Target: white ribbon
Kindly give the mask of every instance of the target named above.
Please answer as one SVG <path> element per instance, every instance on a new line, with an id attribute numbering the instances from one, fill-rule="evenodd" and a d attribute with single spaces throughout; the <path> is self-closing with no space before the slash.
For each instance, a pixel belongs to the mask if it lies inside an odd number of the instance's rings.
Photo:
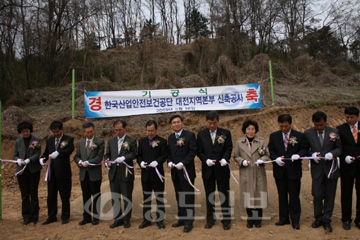
<path id="1" fill-rule="evenodd" d="M 183 166 L 183 168 L 185 179 L 187 179 L 188 183 L 196 190 L 194 191 L 200 191 L 198 188 L 193 185 L 190 179 L 187 171 L 185 166 Z"/>
<path id="2" fill-rule="evenodd" d="M 155 169 L 155 170 L 158 176 L 162 183 L 164 179 L 165 181 L 166 179 L 164 176 L 163 177 L 156 166 Z"/>

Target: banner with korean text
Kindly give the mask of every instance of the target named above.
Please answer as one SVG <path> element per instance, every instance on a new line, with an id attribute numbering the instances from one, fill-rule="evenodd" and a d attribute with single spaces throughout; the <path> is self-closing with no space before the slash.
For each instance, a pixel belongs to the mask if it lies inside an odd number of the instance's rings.
<path id="1" fill-rule="evenodd" d="M 84 92 L 84 99 L 85 114 L 86 118 L 99 118 L 161 113 L 167 112 L 184 111 L 198 111 L 221 110 L 252 109 L 262 108 L 262 98 L 260 88 L 260 84 L 247 84 L 245 85 L 236 85 L 216 87 L 189 88 L 173 89 L 149 90 L 123 91 L 97 92 Z"/>

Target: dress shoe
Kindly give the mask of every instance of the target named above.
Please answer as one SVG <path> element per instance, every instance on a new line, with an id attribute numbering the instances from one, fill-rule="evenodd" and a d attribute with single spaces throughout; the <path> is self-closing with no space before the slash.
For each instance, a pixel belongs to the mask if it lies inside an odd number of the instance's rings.
<path id="1" fill-rule="evenodd" d="M 141 229 L 145 228 L 151 225 L 151 222 L 146 220 L 144 220 L 139 226 L 140 230 Z"/>
<path id="2" fill-rule="evenodd" d="M 344 221 L 343 224 L 343 229 L 348 230 L 350 230 L 351 226 L 350 228 L 350 221 Z"/>
<path id="3" fill-rule="evenodd" d="M 223 222 L 223 229 L 225 230 L 229 230 L 231 228 L 231 224 L 229 222 L 225 222 L 224 224 Z"/>
<path id="4" fill-rule="evenodd" d="M 80 224 L 78 225 L 84 225 L 88 223 L 91 223 L 91 220 L 88 220 L 84 219 L 78 223 Z"/>
<path id="5" fill-rule="evenodd" d="M 292 223 L 292 227 L 297 230 L 300 230 L 300 224 L 298 223 Z"/>
<path id="6" fill-rule="evenodd" d="M 113 224 L 110 225 L 110 228 L 114 228 L 119 226 L 124 225 L 124 221 L 122 220 L 115 220 Z"/>
<path id="7" fill-rule="evenodd" d="M 97 219 L 96 219 L 92 221 L 92 225 L 98 225 L 99 224 L 99 220 Z"/>
<path id="8" fill-rule="evenodd" d="M 23 222 L 24 225 L 28 225 L 30 222 L 30 220 L 28 219 L 24 219 Z"/>
<path id="9" fill-rule="evenodd" d="M 62 224 L 68 224 L 69 223 L 69 219 L 63 219 L 62 222 Z"/>
<path id="10" fill-rule="evenodd" d="M 255 223 L 255 227 L 257 228 L 261 228 L 261 223 Z"/>
<path id="11" fill-rule="evenodd" d="M 274 224 L 277 226 L 282 226 L 287 224 L 291 224 L 290 223 L 289 221 L 279 221 Z"/>
<path id="12" fill-rule="evenodd" d="M 164 221 L 159 221 L 161 222 L 157 222 L 157 225 L 159 229 L 165 228 L 165 226 L 163 222 Z"/>
<path id="13" fill-rule="evenodd" d="M 215 221 L 208 221 L 205 226 L 206 229 L 211 229 L 215 223 Z"/>
<path id="14" fill-rule="evenodd" d="M 355 223 L 356 227 L 360 229 L 360 222 L 358 221 L 353 222 Z"/>
<path id="15" fill-rule="evenodd" d="M 55 222 L 58 220 L 56 218 L 52 219 L 50 219 L 48 218 L 47 220 L 42 223 L 42 225 L 47 225 L 51 223 Z"/>
<path id="16" fill-rule="evenodd" d="M 131 224 L 129 220 L 124 220 L 124 228 L 130 228 L 131 226 Z"/>
<path id="17" fill-rule="evenodd" d="M 328 232 L 332 232 L 332 225 L 331 227 L 330 222 L 324 222 L 323 225 L 324 229 Z"/>
<path id="18" fill-rule="evenodd" d="M 249 222 L 248 220 L 247 224 L 247 228 L 252 228 L 253 226 L 253 222 Z"/>
<path id="19" fill-rule="evenodd" d="M 322 224 L 323 226 L 323 224 L 322 220 L 316 220 L 312 223 L 311 227 L 312 225 L 312 228 L 319 228 Z"/>
<path id="20" fill-rule="evenodd" d="M 193 226 L 192 224 L 188 225 L 185 225 L 183 231 L 183 232 L 188 233 L 192 230 Z"/>
<path id="21" fill-rule="evenodd" d="M 178 227 L 183 226 L 185 225 L 183 221 L 179 221 L 177 222 L 173 224 L 172 223 L 172 227 L 176 227 L 174 228 Z"/>

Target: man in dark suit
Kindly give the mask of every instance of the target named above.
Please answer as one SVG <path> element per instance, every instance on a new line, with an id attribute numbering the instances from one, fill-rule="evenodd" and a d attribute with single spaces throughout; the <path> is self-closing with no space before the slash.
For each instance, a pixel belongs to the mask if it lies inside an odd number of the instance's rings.
<path id="1" fill-rule="evenodd" d="M 171 134 L 168 138 L 169 153 L 168 162 L 168 167 L 171 168 L 171 174 L 176 196 L 178 211 L 178 222 L 173 224 L 172 227 L 177 227 L 184 226 L 183 231 L 187 233 L 191 231 L 193 227 L 194 215 L 194 207 L 195 201 L 194 188 L 193 186 L 196 175 L 194 161 L 197 151 L 197 143 L 194 133 L 183 129 L 183 118 L 179 115 L 174 115 L 170 117 L 170 124 L 175 133 Z"/>
<path id="2" fill-rule="evenodd" d="M 278 192 L 279 204 L 279 221 L 274 224 L 280 226 L 287 224 L 290 224 L 289 217 L 290 216 L 293 229 L 300 230 L 300 223 L 301 207 L 299 195 L 300 194 L 302 171 L 302 163 L 299 158 L 306 155 L 308 151 L 308 145 L 303 133 L 291 129 L 292 117 L 288 114 L 283 114 L 278 116 L 278 122 L 280 130 L 270 134 L 270 138 L 268 146 L 270 154 L 270 158 L 276 160 L 273 164 L 273 176 L 274 176 Z"/>
<path id="3" fill-rule="evenodd" d="M 109 168 L 108 176 L 110 183 L 110 187 L 112 194 L 112 201 L 115 221 L 109 228 L 114 228 L 124 224 L 124 228 L 128 228 L 131 226 L 130 221 L 132 210 L 132 195 L 134 184 L 134 176 L 133 161 L 136 157 L 137 151 L 136 139 L 126 135 L 126 131 L 127 123 L 123 120 L 118 120 L 113 123 L 114 130 L 117 136 L 109 139 L 104 157 L 105 162 L 106 160 L 112 161 L 108 166 L 107 162 L 105 167 Z M 124 211 L 122 211 L 120 199 L 123 198 L 124 206 Z"/>
<path id="4" fill-rule="evenodd" d="M 224 230 L 229 230 L 231 226 L 230 224 L 231 220 L 231 209 L 229 205 L 230 196 L 229 192 L 230 184 L 229 185 L 230 172 L 228 165 L 231 156 L 232 148 L 233 148 L 231 134 L 229 130 L 218 127 L 219 119 L 219 114 L 215 111 L 209 111 L 206 116 L 206 120 L 207 128 L 200 131 L 197 136 L 197 140 L 198 156 L 202 162 L 202 176 L 205 190 L 206 200 L 206 207 L 207 211 L 205 228 L 210 229 L 214 224 L 216 219 L 215 212 L 215 198 L 216 184 L 218 189 L 222 213 L 223 217 L 222 222 Z"/>
<path id="5" fill-rule="evenodd" d="M 45 150 L 40 159 L 40 164 L 43 165 L 45 161 L 49 160 L 47 172 L 48 192 L 47 202 L 48 208 L 48 217 L 46 221 L 41 224 L 46 225 L 57 221 L 57 193 L 59 192 L 62 203 L 62 215 L 61 213 L 62 224 L 66 224 L 69 222 L 70 214 L 70 200 L 72 183 L 71 180 L 71 175 L 70 156 L 74 149 L 73 137 L 63 134 L 63 124 L 59 121 L 53 121 L 50 126 L 50 129 L 53 135 L 46 142 Z"/>
<path id="6" fill-rule="evenodd" d="M 146 128 L 147 136 L 139 140 L 137 161 L 141 169 L 141 180 L 143 192 L 143 221 L 139 227 L 141 229 L 151 225 L 152 218 L 151 217 L 151 195 L 153 191 L 157 202 L 156 217 L 156 222 L 159 229 L 166 228 L 163 221 L 165 216 L 164 197 L 164 181 L 162 177 L 164 173 L 163 163 L 166 161 L 168 154 L 167 141 L 163 138 L 157 135 L 157 122 L 153 120 L 149 120 L 146 124 Z"/>
<path id="7" fill-rule="evenodd" d="M 349 231 L 352 218 L 352 198 L 353 193 L 354 183 L 355 181 L 356 197 L 356 214 L 354 222 L 356 226 L 360 229 L 360 157 L 360 150 L 359 127 L 360 127 L 358 119 L 359 117 L 359 108 L 353 106 L 345 108 L 345 115 L 346 123 L 343 124 L 337 127 L 339 131 L 342 148 L 342 151 L 340 159 L 341 191 L 341 203 L 343 228 Z"/>
<path id="8" fill-rule="evenodd" d="M 74 160 L 78 166 L 80 170 L 80 174 L 79 174 L 82 192 L 83 194 L 83 203 L 84 207 L 83 218 L 79 223 L 79 225 L 84 225 L 88 223 L 95 225 L 99 224 L 99 220 L 100 214 L 98 210 L 100 209 L 100 190 L 102 178 L 102 169 L 101 162 L 103 158 L 104 154 L 104 140 L 99 138 L 95 136 L 95 125 L 91 122 L 87 122 L 83 124 L 82 129 L 85 135 L 85 139 L 80 140 L 77 146 L 76 155 L 74 156 Z M 95 166 L 91 166 L 90 164 L 96 164 Z M 92 221 L 91 216 L 94 216 Z"/>
<path id="9" fill-rule="evenodd" d="M 314 229 L 323 226 L 326 231 L 332 232 L 332 228 L 330 224 L 333 211 L 337 185 L 337 181 L 340 174 L 337 161 L 337 157 L 339 157 L 341 153 L 341 143 L 338 134 L 338 130 L 327 126 L 327 115 L 323 112 L 317 111 L 312 116 L 313 127 L 305 131 L 304 134 L 309 144 L 309 155 L 314 157 L 311 161 L 312 190 L 314 209 L 314 216 L 315 220 L 311 225 Z M 322 157 L 326 159 L 320 159 L 316 157 Z"/>

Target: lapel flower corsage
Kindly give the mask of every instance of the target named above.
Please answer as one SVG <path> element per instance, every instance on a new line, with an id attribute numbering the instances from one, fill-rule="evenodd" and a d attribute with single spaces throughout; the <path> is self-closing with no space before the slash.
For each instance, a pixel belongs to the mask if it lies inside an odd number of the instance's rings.
<path id="1" fill-rule="evenodd" d="M 65 140 L 60 143 L 60 147 L 61 149 L 67 147 L 68 143 L 68 142 L 69 141 Z"/>
<path id="2" fill-rule="evenodd" d="M 99 143 L 95 142 L 92 141 L 90 145 L 91 150 L 95 150 L 97 148 L 98 144 Z"/>
<path id="3" fill-rule="evenodd" d="M 158 144 L 161 142 L 159 140 L 153 139 L 151 142 L 151 147 L 154 148 L 158 147 Z"/>
<path id="4" fill-rule="evenodd" d="M 226 137 L 225 135 L 218 135 L 216 136 L 217 140 L 217 143 L 223 145 L 224 145 Z"/>
<path id="5" fill-rule="evenodd" d="M 127 141 L 125 141 L 122 146 L 123 149 L 130 151 L 131 144 Z"/>
<path id="6" fill-rule="evenodd" d="M 290 136 L 289 139 L 288 144 L 292 145 L 293 146 L 298 143 L 297 140 L 297 138 L 293 136 Z"/>
<path id="7" fill-rule="evenodd" d="M 178 138 L 176 141 L 176 146 L 182 147 L 181 146 L 185 145 L 185 138 Z"/>
<path id="8" fill-rule="evenodd" d="M 260 146 L 257 150 L 260 156 L 263 156 L 268 154 L 266 150 L 266 147 L 262 146 Z"/>
<path id="9" fill-rule="evenodd" d="M 29 148 L 36 149 L 36 148 L 40 148 L 41 146 L 40 142 L 35 140 L 34 142 L 33 140 L 29 146 Z"/>
<path id="10" fill-rule="evenodd" d="M 328 140 L 333 141 L 337 141 L 335 140 L 339 137 L 338 136 L 335 132 L 331 132 L 329 135 L 330 139 Z"/>

